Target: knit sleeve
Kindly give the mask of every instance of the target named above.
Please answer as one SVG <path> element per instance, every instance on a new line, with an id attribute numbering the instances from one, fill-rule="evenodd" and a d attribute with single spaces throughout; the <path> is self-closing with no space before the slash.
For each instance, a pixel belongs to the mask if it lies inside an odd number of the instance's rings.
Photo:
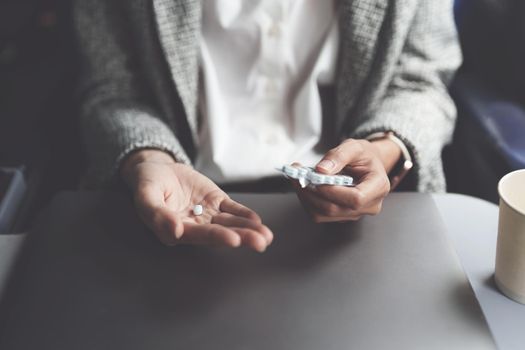
<path id="1" fill-rule="evenodd" d="M 154 107 L 153 99 L 147 91 L 147 85 L 142 80 L 131 33 L 126 21 L 125 11 L 120 11 L 123 2 L 99 0 L 87 1 L 79 0 L 74 3 L 74 21 L 81 66 L 79 87 L 80 109 L 80 127 L 89 162 L 88 183 L 95 187 L 107 185 L 115 179 L 120 163 L 130 152 L 145 148 L 155 148 L 168 152 L 179 162 L 190 163 L 189 159 L 167 122 Z"/>

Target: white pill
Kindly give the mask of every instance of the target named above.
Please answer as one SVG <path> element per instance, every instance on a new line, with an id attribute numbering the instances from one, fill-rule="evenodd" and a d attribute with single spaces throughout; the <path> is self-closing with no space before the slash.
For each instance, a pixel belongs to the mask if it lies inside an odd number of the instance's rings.
<path id="1" fill-rule="evenodd" d="M 193 209 L 193 213 L 195 216 L 199 216 L 203 214 L 203 209 L 202 205 L 195 205 Z"/>
<path id="2" fill-rule="evenodd" d="M 335 183 L 335 179 L 334 176 L 327 176 L 326 179 L 325 184 L 332 185 L 336 184 Z"/>

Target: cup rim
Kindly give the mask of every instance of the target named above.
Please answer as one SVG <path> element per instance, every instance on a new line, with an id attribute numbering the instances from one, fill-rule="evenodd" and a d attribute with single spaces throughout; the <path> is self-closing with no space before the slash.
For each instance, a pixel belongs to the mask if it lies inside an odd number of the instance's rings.
<path id="1" fill-rule="evenodd" d="M 525 210 L 521 210 L 512 205 L 506 200 L 503 197 L 501 191 L 502 193 L 502 187 L 501 189 L 502 184 L 506 179 L 507 178 L 514 175 L 518 173 L 525 173 L 525 169 L 519 169 L 514 171 L 513 171 L 505 175 L 499 180 L 498 185 L 498 194 L 501 201 L 502 201 L 509 207 L 518 213 L 525 216 Z"/>

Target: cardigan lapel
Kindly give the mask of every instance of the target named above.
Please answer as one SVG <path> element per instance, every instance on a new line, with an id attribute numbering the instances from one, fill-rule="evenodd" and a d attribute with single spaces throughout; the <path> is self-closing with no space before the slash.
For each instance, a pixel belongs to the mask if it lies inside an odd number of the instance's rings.
<path id="1" fill-rule="evenodd" d="M 372 67 L 378 44 L 378 38 L 387 10 L 389 0 L 344 0 L 341 4 L 340 19 L 340 51 L 338 67 L 339 77 L 337 84 L 337 130 L 341 131 L 344 122 L 349 118 L 349 114 L 359 99 L 365 81 L 369 74 Z"/>
<path id="2" fill-rule="evenodd" d="M 153 4 L 156 22 L 160 40 L 161 46 L 163 50 L 178 93 L 181 99 L 192 134 L 194 141 L 197 141 L 197 116 L 198 90 L 198 52 L 200 36 L 201 16 L 201 5 L 199 0 L 154 0 Z"/>

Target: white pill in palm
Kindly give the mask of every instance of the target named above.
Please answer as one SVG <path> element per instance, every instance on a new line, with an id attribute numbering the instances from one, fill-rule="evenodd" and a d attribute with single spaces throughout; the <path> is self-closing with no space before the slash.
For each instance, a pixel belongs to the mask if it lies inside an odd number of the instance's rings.
<path id="1" fill-rule="evenodd" d="M 193 213 L 195 216 L 199 216 L 203 214 L 203 209 L 202 205 L 195 205 L 193 208 Z"/>

